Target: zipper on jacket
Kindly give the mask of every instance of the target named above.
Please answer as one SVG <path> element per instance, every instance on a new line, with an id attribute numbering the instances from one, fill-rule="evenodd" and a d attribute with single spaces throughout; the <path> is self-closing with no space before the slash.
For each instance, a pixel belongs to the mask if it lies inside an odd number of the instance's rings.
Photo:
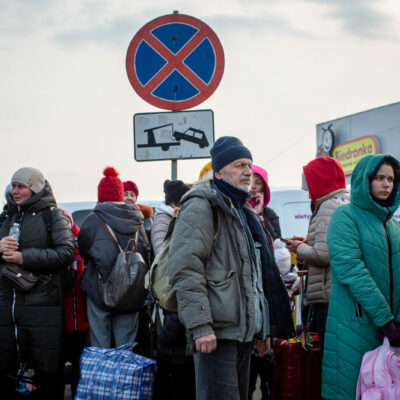
<path id="1" fill-rule="evenodd" d="M 16 297 L 16 291 L 17 290 L 13 289 L 13 294 L 12 313 L 12 318 L 14 326 L 14 333 L 16 341 L 17 353 L 18 358 L 18 362 L 20 366 L 22 365 L 22 361 L 21 357 L 19 344 L 18 339 L 18 328 L 15 317 L 15 313 Z"/>
<path id="2" fill-rule="evenodd" d="M 74 330 L 77 331 L 77 319 L 76 302 L 76 290 L 74 285 L 72 288 L 73 302 L 73 306 L 74 324 Z"/>
<path id="3" fill-rule="evenodd" d="M 253 261 L 250 252 L 248 240 L 246 232 L 246 230 L 239 214 L 239 211 L 235 208 L 233 206 L 233 212 L 235 216 L 238 220 L 243 232 L 244 237 L 248 255 L 249 256 L 250 266 L 251 266 Z M 249 332 L 250 328 L 249 320 L 246 316 L 246 326 L 244 336 L 244 338 L 246 338 Z M 247 311 L 249 299 L 246 302 L 246 314 L 247 316 Z M 243 268 L 242 264 L 241 279 L 242 279 Z M 240 274 L 236 273 L 237 279 L 240 280 L 238 275 Z M 254 297 L 253 293 L 250 294 Z M 244 281 L 243 283 L 243 289 L 244 287 Z M 240 285 L 239 283 L 239 287 L 240 289 Z M 254 309 L 254 313 L 255 315 L 255 311 Z M 252 283 L 251 286 L 253 286 Z M 255 325 L 255 320 L 254 323 Z"/>
<path id="4" fill-rule="evenodd" d="M 390 288 L 390 308 L 393 314 L 393 273 L 392 262 L 391 247 L 391 243 L 389 234 L 387 228 L 387 222 L 390 215 L 388 210 L 388 215 L 385 221 L 384 222 L 384 229 L 386 234 L 388 245 L 389 266 Z"/>

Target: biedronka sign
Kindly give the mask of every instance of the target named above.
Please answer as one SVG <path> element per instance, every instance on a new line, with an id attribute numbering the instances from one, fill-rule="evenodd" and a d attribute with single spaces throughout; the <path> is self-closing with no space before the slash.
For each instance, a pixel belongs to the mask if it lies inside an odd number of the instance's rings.
<path id="1" fill-rule="evenodd" d="M 371 136 L 366 136 L 347 142 L 342 143 L 338 145 L 333 149 L 332 154 L 333 158 L 334 158 L 340 162 L 343 168 L 345 175 L 351 174 L 359 160 L 367 155 L 375 154 L 379 154 L 381 152 L 379 139 L 375 136 L 369 135 Z"/>

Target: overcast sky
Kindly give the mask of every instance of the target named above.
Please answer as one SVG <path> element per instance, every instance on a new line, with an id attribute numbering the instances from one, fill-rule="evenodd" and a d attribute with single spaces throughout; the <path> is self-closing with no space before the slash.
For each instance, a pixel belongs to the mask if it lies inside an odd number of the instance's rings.
<path id="1" fill-rule="evenodd" d="M 32 166 L 40 169 L 51 184 L 58 201 L 96 200 L 98 184 L 105 166 L 112 165 L 120 171 L 122 181 L 129 179 L 138 183 L 141 200 L 163 199 L 162 182 L 170 176 L 170 162 L 135 162 L 133 152 L 133 113 L 162 111 L 143 101 L 131 87 L 126 75 L 125 58 L 129 43 L 138 30 L 150 20 L 177 10 L 202 20 L 214 30 L 223 45 L 225 56 L 225 73 L 215 94 L 194 109 L 213 109 L 216 138 L 226 135 L 236 135 L 252 150 L 254 161 L 268 171 L 271 186 L 300 186 L 302 166 L 315 157 L 316 124 L 372 108 L 400 101 L 400 0 L 236 0 L 196 2 L 186 0 L 149 2 L 136 0 L 0 0 L 0 117 L 1 151 L 0 188 L 5 188 L 16 169 L 23 166 Z M 178 178 L 190 182 L 196 180 L 200 170 L 207 160 L 178 161 Z"/>

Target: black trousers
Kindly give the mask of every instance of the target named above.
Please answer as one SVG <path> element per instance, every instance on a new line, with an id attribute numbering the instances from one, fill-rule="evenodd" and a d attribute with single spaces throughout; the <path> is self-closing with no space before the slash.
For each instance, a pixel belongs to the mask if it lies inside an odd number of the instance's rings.
<path id="1" fill-rule="evenodd" d="M 271 356 L 267 355 L 260 357 L 252 354 L 251 359 L 250 369 L 249 390 L 249 400 L 256 388 L 256 384 L 258 376 L 260 376 L 260 388 L 262 395 L 262 400 L 267 400 L 272 399 L 273 372 L 273 362 Z"/>
<path id="2" fill-rule="evenodd" d="M 69 375 L 64 381 L 66 384 L 69 383 L 71 384 L 71 393 L 73 398 L 75 396 L 80 373 L 79 366 L 80 357 L 84 346 L 87 345 L 87 340 L 88 332 L 84 331 L 80 332 L 66 332 L 64 340 L 64 354 L 65 362 L 71 362 L 71 370 Z"/>

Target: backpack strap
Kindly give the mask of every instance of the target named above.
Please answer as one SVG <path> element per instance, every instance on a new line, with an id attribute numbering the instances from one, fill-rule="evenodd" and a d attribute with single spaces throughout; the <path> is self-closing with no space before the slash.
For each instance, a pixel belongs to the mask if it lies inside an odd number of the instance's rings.
<path id="1" fill-rule="evenodd" d="M 10 229 L 12 220 L 12 218 L 15 222 L 15 217 L 14 219 L 12 215 L 11 216 L 8 210 L 5 210 L 1 213 L 0 218 L 0 228 L 4 224 L 8 222 L 8 230 Z M 5 226 L 7 226 L 6 224 Z"/>
<path id="2" fill-rule="evenodd" d="M 120 252 L 123 252 L 123 250 L 118 241 L 114 232 L 110 226 L 99 216 L 109 235 L 110 235 L 112 239 L 116 244 L 118 247 Z M 136 247 L 136 244 L 137 236 L 139 228 L 138 228 L 135 233 L 132 242 L 131 247 L 129 250 L 129 251 L 133 251 L 134 247 Z"/>
<path id="3" fill-rule="evenodd" d="M 49 207 L 47 207 L 42 210 L 42 216 L 45 223 L 46 229 L 49 234 L 51 234 L 52 228 L 52 215 L 51 208 Z"/>
<path id="4" fill-rule="evenodd" d="M 42 210 L 42 217 L 45 224 L 46 230 L 48 234 L 49 241 L 51 247 L 52 242 L 51 238 L 52 226 L 52 212 L 51 207 L 47 207 Z"/>
<path id="5" fill-rule="evenodd" d="M 212 209 L 213 215 L 214 235 L 213 243 L 213 247 L 215 246 L 219 235 L 220 229 L 220 216 L 218 212 L 217 207 L 214 207 L 210 201 L 210 205 Z M 171 219 L 168 228 L 164 241 L 168 239 L 172 234 L 175 226 L 176 221 L 179 215 L 180 210 L 179 210 L 177 215 Z"/>
<path id="6" fill-rule="evenodd" d="M 7 210 L 4 210 L 0 215 L 0 225 L 1 227 L 3 223 L 7 217 Z"/>
<path id="7" fill-rule="evenodd" d="M 167 232 L 163 241 L 163 242 L 167 240 L 172 234 L 176 223 L 177 216 L 173 217 L 170 222 L 168 226 Z M 179 215 L 179 212 L 178 213 Z"/>

